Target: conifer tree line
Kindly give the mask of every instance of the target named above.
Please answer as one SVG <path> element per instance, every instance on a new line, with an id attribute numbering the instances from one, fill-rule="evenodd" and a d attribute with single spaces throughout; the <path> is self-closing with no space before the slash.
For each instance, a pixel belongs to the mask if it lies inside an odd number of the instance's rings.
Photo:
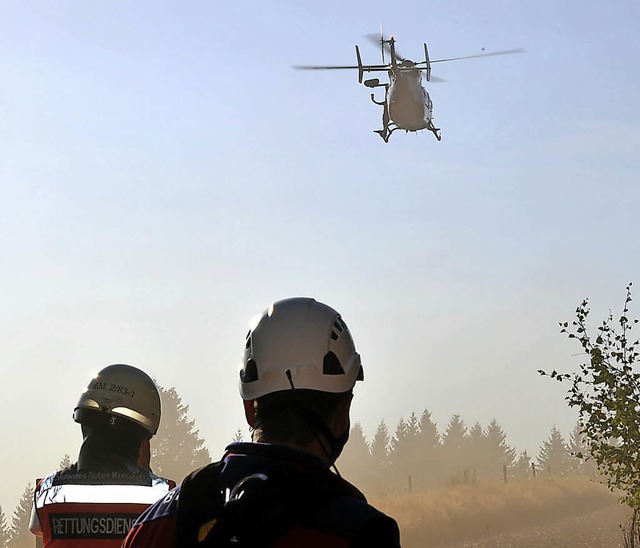
<path id="1" fill-rule="evenodd" d="M 578 457 L 587 455 L 587 450 L 577 423 L 567 440 L 554 425 L 547 440 L 542 443 L 537 456 L 530 456 L 526 450 L 519 452 L 509 444 L 501 426 L 494 420 L 484 427 L 478 421 L 469 427 L 458 414 L 454 414 L 442 433 L 438 429 L 429 411 L 425 410 L 420 416 L 412 412 L 407 419 L 401 418 L 394 431 L 390 432 L 384 420 L 380 422 L 372 439 L 367 440 L 359 423 L 352 427 L 349 441 L 338 463 L 340 472 L 364 491 L 373 494 L 414 491 L 436 486 L 531 479 L 535 476 L 595 475 L 596 469 L 593 461 Z"/>
<path id="2" fill-rule="evenodd" d="M 589 461 L 585 462 L 571 455 L 586 451 L 577 425 L 567 443 L 555 426 L 534 461 L 525 451 L 519 453 L 510 445 L 500 425 L 494 419 L 485 427 L 476 422 L 469 428 L 459 415 L 454 415 L 443 432 L 439 431 L 426 409 L 419 418 L 414 412 L 406 419 L 401 419 L 393 432 L 389 431 L 384 421 L 380 423 L 372 440 L 366 440 L 360 424 L 355 424 L 351 431 L 349 440 L 337 464 L 342 475 L 367 493 L 383 493 L 415 491 L 434 486 L 502 480 L 503 466 L 507 467 L 509 480 L 531 478 L 531 462 L 535 464 L 539 474 L 565 475 L 570 474 L 594 474 L 594 468 Z M 183 403 L 175 388 L 165 389 L 160 387 L 163 415 L 158 433 L 152 440 L 151 466 L 154 473 L 180 482 L 191 471 L 211 462 L 210 454 L 196 427 L 195 420 L 189 418 L 189 406 Z M 33 502 L 35 476 L 26 486 L 12 515 L 0 505 L 0 548 L 33 548 L 36 539 L 29 530 L 29 521 Z M 76 460 L 66 453 L 56 469 L 67 469 Z M 229 441 L 243 441 L 242 432 L 239 428 Z"/>

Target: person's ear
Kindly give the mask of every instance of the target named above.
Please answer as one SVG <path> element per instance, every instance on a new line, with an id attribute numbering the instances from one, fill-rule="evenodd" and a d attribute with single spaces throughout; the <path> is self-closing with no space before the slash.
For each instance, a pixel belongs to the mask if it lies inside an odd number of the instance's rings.
<path id="1" fill-rule="evenodd" d="M 336 432 L 342 433 L 344 429 L 350 425 L 350 408 L 353 397 L 352 393 L 349 398 L 344 399 L 338 406 L 332 422 Z"/>
<path id="2" fill-rule="evenodd" d="M 138 452 L 138 459 L 137 463 L 140 468 L 151 472 L 150 463 L 150 443 L 149 439 L 145 438 L 141 440 Z"/>
<path id="3" fill-rule="evenodd" d="M 251 428 L 255 428 L 255 415 L 254 400 L 243 400 L 244 405 L 245 417 L 248 424 Z"/>

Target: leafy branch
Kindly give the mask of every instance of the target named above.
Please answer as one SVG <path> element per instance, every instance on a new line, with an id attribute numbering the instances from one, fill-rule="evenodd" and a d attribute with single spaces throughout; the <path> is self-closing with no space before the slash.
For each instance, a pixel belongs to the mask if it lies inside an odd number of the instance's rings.
<path id="1" fill-rule="evenodd" d="M 588 327 L 590 310 L 587 298 L 577 307 L 575 321 L 559 323 L 560 332 L 578 341 L 587 359 L 580 365 L 578 371 L 570 373 L 539 370 L 540 374 L 561 382 L 570 382 L 565 399 L 570 407 L 579 409 L 579 421 L 589 454 L 576 456 L 586 459 L 593 458 L 609 489 L 622 491 L 621 500 L 636 512 L 640 509 L 640 374 L 634 368 L 639 356 L 640 341 L 630 336 L 639 319 L 629 320 L 629 311 L 632 300 L 631 283 L 626 286 L 626 295 L 622 313 L 616 322 L 611 311 L 592 335 Z"/>

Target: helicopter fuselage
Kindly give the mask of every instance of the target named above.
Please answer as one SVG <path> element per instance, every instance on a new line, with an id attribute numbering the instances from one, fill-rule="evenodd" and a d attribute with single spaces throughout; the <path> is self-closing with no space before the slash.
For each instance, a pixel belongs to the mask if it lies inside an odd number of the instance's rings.
<path id="1" fill-rule="evenodd" d="M 396 68 L 389 71 L 390 81 L 386 96 L 386 100 L 390 119 L 396 124 L 397 128 L 409 131 L 418 131 L 431 127 L 433 105 L 428 93 L 422 84 L 421 70 Z"/>

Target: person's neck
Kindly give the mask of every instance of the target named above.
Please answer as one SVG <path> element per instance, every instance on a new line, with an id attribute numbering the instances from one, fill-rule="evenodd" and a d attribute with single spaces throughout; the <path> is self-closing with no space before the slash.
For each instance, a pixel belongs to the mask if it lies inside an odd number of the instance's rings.
<path id="1" fill-rule="evenodd" d="M 78 457 L 78 470 L 108 470 L 120 468 L 132 472 L 138 472 L 137 455 L 131 447 L 127 452 L 123 447 L 114 446 L 113 440 L 97 435 L 89 435 L 84 438 Z"/>

